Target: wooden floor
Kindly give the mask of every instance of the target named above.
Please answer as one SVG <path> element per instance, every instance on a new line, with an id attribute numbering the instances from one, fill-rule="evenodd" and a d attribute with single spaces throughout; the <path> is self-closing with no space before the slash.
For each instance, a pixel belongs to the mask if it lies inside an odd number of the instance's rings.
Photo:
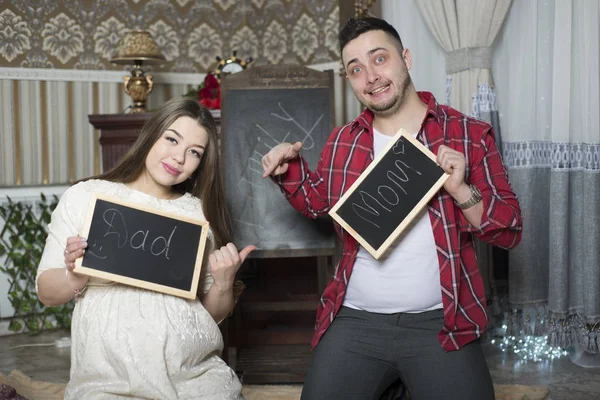
<path id="1" fill-rule="evenodd" d="M 4 336 L 0 337 L 0 372 L 7 375 L 14 369 L 19 370 L 33 379 L 36 380 L 58 383 L 65 383 L 68 381 L 70 369 L 70 347 L 64 348 L 56 348 L 55 341 L 65 337 L 69 337 L 71 333 L 63 331 L 47 332 L 39 335 L 33 336 L 27 334 Z"/>
<path id="2" fill-rule="evenodd" d="M 550 389 L 550 394 L 547 400 L 600 400 L 600 369 L 584 368 L 574 365 L 566 356 L 556 360 L 536 363 L 523 361 L 511 354 L 503 353 L 494 345 L 486 343 L 484 349 L 494 382 L 500 384 L 547 385 Z M 48 332 L 37 336 L 15 335 L 0 337 L 0 372 L 6 375 L 16 368 L 35 380 L 59 383 L 68 382 L 70 363 L 70 348 L 56 349 L 54 342 L 64 336 L 68 336 L 68 332 Z M 260 348 L 242 350 L 231 359 L 232 367 L 239 372 L 245 384 L 273 381 L 301 382 L 310 357 L 307 346 L 281 346 L 276 349 Z"/>
<path id="3" fill-rule="evenodd" d="M 309 365 L 311 353 L 309 345 L 273 345 L 271 346 L 259 346 L 240 350 L 236 355 L 235 371 L 242 380 L 244 384 L 263 384 L 286 383 L 303 383 L 304 377 Z"/>

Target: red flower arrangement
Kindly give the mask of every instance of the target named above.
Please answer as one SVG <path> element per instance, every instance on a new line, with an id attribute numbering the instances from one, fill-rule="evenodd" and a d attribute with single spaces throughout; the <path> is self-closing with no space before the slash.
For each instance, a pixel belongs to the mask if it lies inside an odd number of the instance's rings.
<path id="1" fill-rule="evenodd" d="M 200 104 L 204 106 L 209 109 L 220 109 L 220 85 L 217 79 L 214 74 L 208 73 L 205 78 L 203 82 L 196 89 L 192 89 L 187 93 L 184 96 L 197 98 Z"/>

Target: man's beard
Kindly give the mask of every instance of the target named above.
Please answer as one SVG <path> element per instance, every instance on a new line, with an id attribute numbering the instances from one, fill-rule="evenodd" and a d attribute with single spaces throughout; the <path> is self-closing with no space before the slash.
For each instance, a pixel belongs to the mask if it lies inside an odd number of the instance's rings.
<path id="1" fill-rule="evenodd" d="M 395 114 L 401 107 L 404 103 L 407 95 L 407 91 L 411 83 L 410 75 L 407 75 L 400 85 L 399 84 L 400 89 L 398 94 L 387 102 L 382 104 L 366 104 L 362 102 L 360 103 L 365 107 L 370 109 L 376 115 L 383 117 L 387 117 Z"/>

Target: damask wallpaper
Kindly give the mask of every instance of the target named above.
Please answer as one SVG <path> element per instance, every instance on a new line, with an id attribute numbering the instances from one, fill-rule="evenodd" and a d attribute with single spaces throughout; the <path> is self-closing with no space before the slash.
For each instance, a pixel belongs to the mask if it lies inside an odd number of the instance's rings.
<path id="1" fill-rule="evenodd" d="M 121 38 L 126 31 L 137 28 L 149 30 L 168 62 L 152 70 L 174 72 L 208 72 L 216 65 L 216 56 L 229 57 L 235 49 L 240 58 L 253 57 L 256 64 L 268 64 L 291 63 L 305 65 L 329 62 L 339 59 L 336 36 L 339 28 L 339 0 L 73 0 L 0 0 L 0 63 L 1 67 L 100 70 L 123 69 L 109 62 Z"/>

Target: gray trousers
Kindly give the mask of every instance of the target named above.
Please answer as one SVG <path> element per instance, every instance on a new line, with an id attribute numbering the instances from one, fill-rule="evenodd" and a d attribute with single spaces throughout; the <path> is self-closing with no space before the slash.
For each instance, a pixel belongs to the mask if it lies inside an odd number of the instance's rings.
<path id="1" fill-rule="evenodd" d="M 377 314 L 343 307 L 340 311 L 314 351 L 310 366 L 303 387 L 301 400 L 368 400 L 393 399 L 402 398 L 403 384 L 408 390 L 411 400 L 494 400 L 494 391 L 490 373 L 479 340 L 470 343 L 457 351 L 445 352 L 437 339 L 443 324 L 443 310 L 438 310 L 415 314 L 402 313 L 392 314 Z"/>

